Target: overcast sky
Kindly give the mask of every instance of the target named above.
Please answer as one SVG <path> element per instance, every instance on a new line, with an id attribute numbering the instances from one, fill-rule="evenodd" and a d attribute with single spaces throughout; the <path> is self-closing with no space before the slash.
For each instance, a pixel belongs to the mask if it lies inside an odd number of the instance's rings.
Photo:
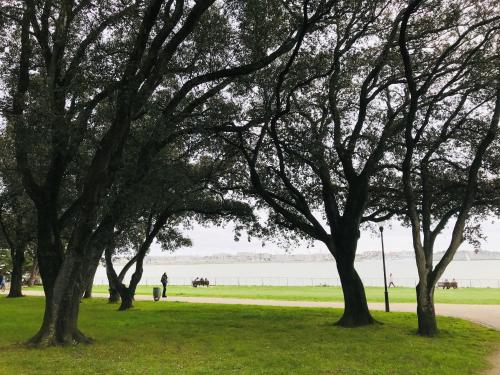
<path id="1" fill-rule="evenodd" d="M 208 255 L 216 253 L 258 252 L 285 253 L 285 249 L 279 247 L 273 243 L 267 243 L 265 247 L 261 247 L 261 241 L 254 239 L 249 243 L 244 235 L 238 243 L 233 240 L 234 236 L 231 224 L 223 228 L 206 228 L 195 225 L 193 229 L 185 232 L 193 241 L 193 246 L 189 248 L 182 248 L 176 251 L 174 255 Z M 411 234 L 409 228 L 405 228 L 394 222 L 384 230 L 385 247 L 387 252 L 400 251 L 412 251 Z M 488 237 L 482 244 L 482 250 L 500 251 L 500 222 L 491 220 L 482 224 L 484 234 Z M 358 252 L 380 250 L 380 237 L 369 230 L 362 231 L 358 246 Z M 308 249 L 306 243 L 288 252 L 295 253 L 313 253 L 328 252 L 322 243 L 316 243 L 314 247 Z M 439 236 L 435 247 L 435 251 L 444 250 L 447 245 L 451 231 L 448 229 Z M 151 255 L 166 255 L 157 246 L 153 246 Z M 468 243 L 464 243 L 460 249 L 474 249 Z"/>

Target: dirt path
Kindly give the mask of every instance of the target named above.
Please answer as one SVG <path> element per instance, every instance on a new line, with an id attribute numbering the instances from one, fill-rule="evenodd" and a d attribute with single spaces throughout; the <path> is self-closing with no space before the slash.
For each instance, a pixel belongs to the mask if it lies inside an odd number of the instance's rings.
<path id="1" fill-rule="evenodd" d="M 500 375 L 500 344 L 489 358 L 489 362 L 491 366 L 490 370 L 485 373 L 485 375 Z"/>
<path id="2" fill-rule="evenodd" d="M 455 317 L 465 319 L 500 331 L 500 305 L 480 305 L 458 304 L 436 304 L 435 306 L 437 315 Z M 208 297 L 191 297 L 171 296 L 161 301 L 178 302 L 220 304 L 228 304 L 270 306 L 277 306 L 323 308 L 343 308 L 343 302 L 290 301 L 255 299 L 228 298 Z M 492 367 L 485 375 L 500 375 L 500 346 L 489 359 Z M 391 311 L 400 312 L 416 312 L 416 304 L 412 303 L 391 303 Z M 368 303 L 371 310 L 384 310 L 384 303 Z M 153 301 L 152 296 L 142 295 L 136 295 L 135 299 L 138 301 Z M 43 296 L 43 291 L 23 291 L 24 295 L 35 296 Z M 92 293 L 95 298 L 106 298 L 109 296 L 104 293 Z"/>
<path id="3" fill-rule="evenodd" d="M 214 297 L 192 297 L 170 296 L 164 301 L 175 302 L 202 303 L 217 304 L 227 304 L 271 306 L 306 307 L 329 308 L 343 308 L 343 302 L 294 301 L 259 299 L 226 298 Z M 466 319 L 494 329 L 500 330 L 500 305 L 483 305 L 461 304 L 436 304 L 435 306 L 437 315 L 456 317 Z M 400 312 L 416 312 L 416 304 L 412 303 L 390 303 L 391 311 Z M 384 310 L 384 303 L 368 303 L 371 310 Z M 135 299 L 138 301 L 152 301 L 154 297 L 146 295 L 136 295 Z M 24 295 L 37 296 L 43 296 L 43 291 L 23 291 Z M 105 293 L 92 293 L 95 298 L 106 298 L 109 296 Z"/>

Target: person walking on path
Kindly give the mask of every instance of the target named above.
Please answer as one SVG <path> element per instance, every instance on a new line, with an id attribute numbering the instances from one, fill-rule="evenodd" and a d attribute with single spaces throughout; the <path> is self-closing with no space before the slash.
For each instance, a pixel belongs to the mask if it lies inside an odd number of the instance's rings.
<path id="1" fill-rule="evenodd" d="M 3 275 L 1 273 L 0 276 L 0 289 L 1 291 L 5 291 L 6 287 L 5 286 L 5 279 Z"/>
<path id="2" fill-rule="evenodd" d="M 161 281 L 163 288 L 162 298 L 166 298 L 166 292 L 168 281 L 168 277 L 166 273 L 164 273 L 161 278 Z"/>
<path id="3" fill-rule="evenodd" d="M 397 286 L 394 284 L 393 275 L 394 274 L 390 273 L 389 280 L 389 286 L 388 286 L 390 289 L 391 285 L 395 288 Z"/>

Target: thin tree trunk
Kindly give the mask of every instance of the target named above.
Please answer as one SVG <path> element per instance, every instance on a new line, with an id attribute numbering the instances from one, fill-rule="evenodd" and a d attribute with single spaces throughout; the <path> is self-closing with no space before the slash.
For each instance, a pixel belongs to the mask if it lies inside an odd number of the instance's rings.
<path id="1" fill-rule="evenodd" d="M 116 303 L 120 302 L 121 295 L 118 290 L 120 285 L 122 285 L 121 281 L 119 279 L 114 272 L 110 272 L 110 269 L 108 264 L 106 268 L 107 272 L 108 281 L 109 289 L 109 293 L 108 302 L 111 303 Z"/>
<path id="2" fill-rule="evenodd" d="M 106 248 L 105 252 L 106 272 L 108 280 L 109 288 L 109 294 L 108 303 L 116 303 L 120 302 L 120 295 L 118 291 L 118 286 L 121 282 L 114 269 L 112 262 L 112 254 L 110 248 Z"/>
<path id="3" fill-rule="evenodd" d="M 13 298 L 22 297 L 22 287 L 23 267 L 25 259 L 24 254 L 24 248 L 17 248 L 14 255 L 12 260 L 13 262 L 13 266 L 11 275 L 11 279 L 10 290 L 8 296 L 9 298 Z"/>
<path id="4" fill-rule="evenodd" d="M 33 260 L 33 263 L 30 269 L 27 284 L 30 287 L 34 285 L 35 281 L 35 280 L 38 276 L 39 272 L 38 267 L 38 260 L 36 255 Z"/>
<path id="5" fill-rule="evenodd" d="M 417 298 L 417 306 L 418 328 L 418 334 L 423 336 L 432 337 L 438 333 L 435 310 L 434 305 L 434 291 L 435 289 L 433 284 L 423 283 L 420 281 L 416 288 Z"/>
<path id="6" fill-rule="evenodd" d="M 86 281 L 86 285 L 83 297 L 84 299 L 88 299 L 92 298 L 92 292 L 94 281 L 95 276 L 97 269 L 98 263 L 90 272 L 88 277 Z"/>

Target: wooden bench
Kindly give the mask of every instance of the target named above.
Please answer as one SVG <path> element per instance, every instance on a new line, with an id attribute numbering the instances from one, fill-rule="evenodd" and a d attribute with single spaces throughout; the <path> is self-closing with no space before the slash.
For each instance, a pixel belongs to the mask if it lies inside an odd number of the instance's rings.
<path id="1" fill-rule="evenodd" d="M 451 288 L 456 289 L 458 288 L 458 284 L 456 281 L 452 281 L 452 282 L 447 281 L 441 282 L 441 281 L 437 283 L 437 286 L 438 288 L 449 289 Z"/>

